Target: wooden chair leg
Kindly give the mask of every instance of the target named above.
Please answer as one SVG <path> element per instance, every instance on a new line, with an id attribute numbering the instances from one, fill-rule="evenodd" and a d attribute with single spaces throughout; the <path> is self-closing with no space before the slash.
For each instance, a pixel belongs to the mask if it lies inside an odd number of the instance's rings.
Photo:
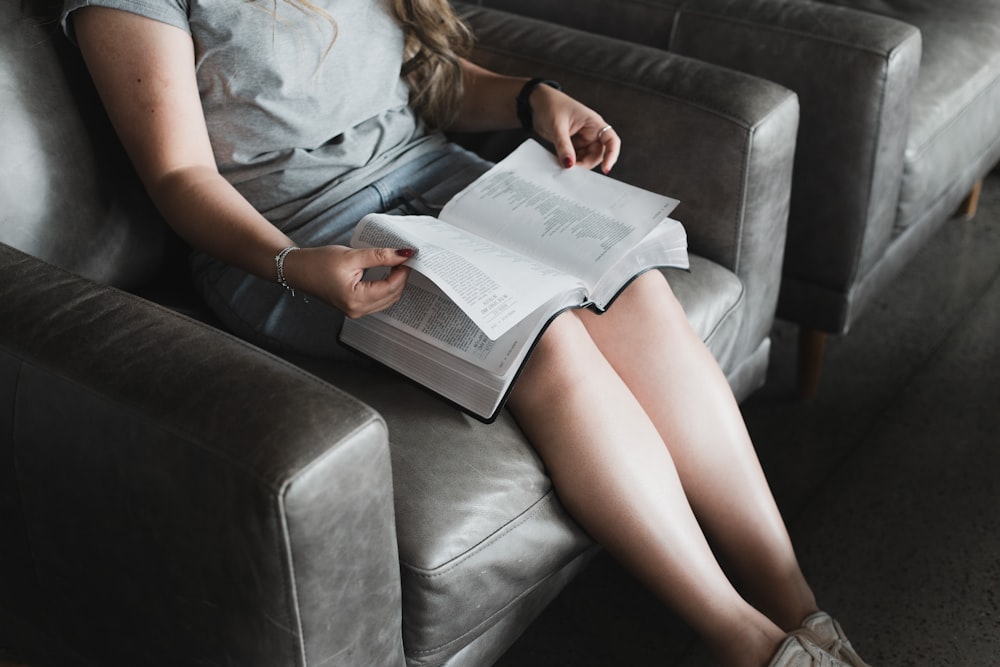
<path id="1" fill-rule="evenodd" d="M 960 205 L 956 213 L 956 215 L 968 220 L 972 219 L 976 215 L 979 199 L 984 181 L 978 180 L 973 186 L 970 192 Z"/>
<path id="2" fill-rule="evenodd" d="M 799 397 L 803 399 L 812 399 L 816 395 L 824 357 L 827 334 L 817 330 L 801 327 L 799 331 L 798 354 L 798 365 L 797 392 Z"/>

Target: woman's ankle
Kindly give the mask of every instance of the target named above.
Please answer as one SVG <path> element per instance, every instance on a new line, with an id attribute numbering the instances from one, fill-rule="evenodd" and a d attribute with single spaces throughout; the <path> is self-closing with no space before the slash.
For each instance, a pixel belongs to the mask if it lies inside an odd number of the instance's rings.
<path id="1" fill-rule="evenodd" d="M 703 634 L 703 639 L 719 664 L 729 667 L 764 667 L 768 665 L 781 644 L 787 638 L 787 633 L 764 616 L 744 618 L 735 623 L 728 623 L 723 627 L 717 627 Z"/>
<path id="2" fill-rule="evenodd" d="M 776 585 L 769 588 L 766 595 L 757 595 L 752 598 L 756 607 L 774 623 L 786 633 L 799 629 L 806 618 L 819 610 L 818 604 L 812 590 L 802 577 L 801 582 L 792 582 L 787 579 L 780 585 Z"/>

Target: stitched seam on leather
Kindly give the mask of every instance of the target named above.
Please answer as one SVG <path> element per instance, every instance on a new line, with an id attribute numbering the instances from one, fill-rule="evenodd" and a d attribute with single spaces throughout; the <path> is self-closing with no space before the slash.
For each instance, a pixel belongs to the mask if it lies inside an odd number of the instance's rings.
<path id="1" fill-rule="evenodd" d="M 361 403 L 360 401 L 341 389 L 308 372 L 302 368 L 261 347 L 248 342 L 243 339 L 224 330 L 192 318 L 154 302 L 124 291 L 133 299 L 137 299 L 142 302 L 145 307 L 150 307 L 182 319 L 201 330 L 210 332 L 216 335 L 223 334 L 227 340 L 227 344 L 235 344 L 256 354 L 267 356 L 269 360 L 318 386 L 331 387 L 341 394 Z M 107 289 L 117 290 L 117 288 L 107 287 Z"/>
<path id="2" fill-rule="evenodd" d="M 45 373 L 54 374 L 88 395 L 125 408 L 135 418 L 144 423 L 149 424 L 181 438 L 185 444 L 231 464 L 234 470 L 239 470 L 258 483 L 276 493 L 278 499 L 272 508 L 274 519 L 284 540 L 284 545 L 279 545 L 279 558 L 283 556 L 287 567 L 286 573 L 287 581 L 283 578 L 282 587 L 287 607 L 288 620 L 294 621 L 300 641 L 301 665 L 308 665 L 305 650 L 305 639 L 298 610 L 296 583 L 287 524 L 285 520 L 284 499 L 288 486 L 300 475 L 327 456 L 332 456 L 335 448 L 326 450 L 323 455 L 300 469 L 276 488 L 258 475 L 254 469 L 216 449 L 198 435 L 189 433 L 173 424 L 149 416 L 141 407 L 98 390 L 80 382 L 75 377 L 56 372 L 48 366 L 29 361 L 18 355 L 20 366 L 30 365 Z M 342 437 L 349 439 L 376 421 L 370 418 Z M 294 642 L 290 649 L 293 661 L 296 653 Z"/>
<path id="3" fill-rule="evenodd" d="M 661 4 L 654 2 L 639 0 L 624 0 L 619 2 L 619 4 L 627 4 L 636 5 L 653 9 L 662 13 L 671 13 L 667 10 L 663 10 Z M 673 12 L 675 15 L 680 8 L 675 8 Z"/>
<path id="4" fill-rule="evenodd" d="M 289 649 L 290 656 L 294 664 L 296 653 L 301 660 L 300 664 L 306 667 L 308 663 L 305 647 L 305 641 L 298 601 L 298 593 L 294 562 L 292 555 L 291 542 L 287 521 L 287 513 L 285 507 L 285 494 L 288 484 L 286 480 L 272 505 L 273 517 L 279 530 L 282 540 L 281 544 L 276 545 L 279 559 L 284 561 L 284 575 L 281 579 L 281 585 L 286 607 L 285 613 L 290 621 L 294 622 L 296 633 L 291 639 Z M 298 640 L 296 648 L 296 636 Z"/>
<path id="5" fill-rule="evenodd" d="M 299 602 L 299 589 L 294 562 L 291 537 L 288 522 L 286 503 L 287 495 L 292 484 L 306 472 L 318 465 L 328 457 L 333 456 L 338 447 L 332 447 L 325 450 L 321 456 L 315 458 L 306 465 L 297 470 L 281 484 L 277 494 L 274 509 L 283 542 L 279 549 L 279 556 L 284 556 L 285 564 L 285 577 L 282 582 L 284 590 L 287 608 L 286 613 L 295 622 L 298 640 L 298 653 L 301 658 L 301 664 L 306 667 L 309 663 L 306 651 L 306 638 L 304 634 Z M 341 441 L 349 440 L 371 425 L 372 421 L 367 421 L 362 425 L 357 426 L 351 433 L 344 435 Z M 293 659 L 296 653 L 294 639 L 291 648 Z"/>
<path id="6" fill-rule="evenodd" d="M 629 81 L 624 81 L 613 76 L 596 73 L 591 70 L 584 69 L 559 61 L 530 56 L 491 45 L 477 44 L 475 48 L 481 51 L 514 58 L 519 61 L 559 67 L 560 68 L 592 80 L 598 80 L 634 90 L 640 91 L 645 94 L 673 101 L 682 105 L 709 111 L 719 117 L 735 123 L 745 128 L 751 127 L 753 123 L 749 120 L 722 109 L 715 105 L 692 97 L 682 97 L 661 91 L 649 86 Z M 689 58 L 680 54 L 672 54 L 676 57 Z M 655 49 L 655 47 L 645 47 L 644 48 Z"/>
<path id="7" fill-rule="evenodd" d="M 748 127 L 748 133 L 741 149 L 743 156 L 741 163 L 742 176 L 740 180 L 739 207 L 733 230 L 733 246 L 736 250 L 733 259 L 733 271 L 739 275 L 743 256 L 743 242 L 747 219 L 746 209 L 748 200 L 750 173 L 750 164 L 758 131 L 762 124 L 767 122 L 784 111 L 785 105 L 797 102 L 797 97 L 789 96 L 771 109 L 758 123 Z"/>
<path id="8" fill-rule="evenodd" d="M 735 302 L 728 308 L 718 320 L 716 324 L 710 332 L 705 337 L 704 341 L 707 345 L 716 334 L 738 309 L 744 301 L 745 293 L 745 287 L 741 279 L 740 286 L 739 295 Z"/>
<path id="9" fill-rule="evenodd" d="M 86 288 L 86 293 L 73 295 L 81 312 L 90 302 L 101 301 L 106 290 L 127 295 L 131 301 L 120 303 L 111 309 L 104 307 L 98 310 L 98 317 L 113 317 L 119 309 L 148 308 L 180 319 L 204 332 L 223 337 L 227 344 L 233 344 L 267 360 L 316 386 L 331 389 L 367 408 L 371 413 L 356 428 L 360 428 L 373 420 L 384 421 L 380 415 L 351 394 L 268 351 L 220 329 L 119 289 L 80 278 L 58 267 L 25 256 L 22 264 L 41 263 L 51 270 L 46 273 L 55 277 L 63 277 L 66 281 Z M 38 358 L 33 350 L 17 351 L 18 358 L 34 367 L 65 379 L 88 393 L 127 408 L 144 419 L 148 423 L 153 423 L 239 468 L 276 493 L 280 491 L 281 484 L 274 485 L 258 474 L 253 467 L 229 455 L 206 440 L 197 433 L 191 433 L 171 422 L 150 417 L 141 403 L 134 401 L 131 396 L 114 394 L 87 384 L 76 370 L 68 374 Z"/>
<path id="10" fill-rule="evenodd" d="M 922 210 L 920 214 L 904 227 L 893 226 L 893 243 L 890 247 L 890 251 L 904 237 L 908 236 L 913 230 L 920 228 L 931 219 L 938 216 L 931 215 L 940 203 L 953 193 L 950 187 L 936 195 L 930 203 Z M 974 173 L 970 165 L 960 171 L 957 179 L 964 178 Z M 864 282 L 872 279 L 879 267 L 875 265 L 864 277 Z M 992 144 L 978 155 L 983 156 L 997 146 Z M 968 164 L 973 165 L 977 162 L 973 160 Z M 852 289 L 852 294 L 857 291 Z M 962 194 L 967 195 L 968 191 Z"/>
<path id="11" fill-rule="evenodd" d="M 686 8 L 678 12 L 675 28 L 680 23 L 683 14 L 719 23 L 726 23 L 781 34 L 789 35 L 851 49 L 860 52 L 880 56 L 884 63 L 882 69 L 879 105 L 877 136 L 881 135 L 882 120 L 885 103 L 887 72 L 888 65 L 900 52 L 919 36 L 919 32 L 909 35 L 886 52 L 881 50 L 840 40 L 808 33 L 779 26 L 755 23 L 747 19 L 739 19 Z M 851 283 L 856 279 L 864 244 L 859 242 L 855 248 L 850 274 Z M 870 218 L 873 199 L 873 189 L 870 182 L 865 196 L 867 201 L 865 205 L 866 219 Z M 878 154 L 873 151 L 870 157 L 871 162 L 869 173 L 874 173 L 874 163 Z"/>
<path id="12" fill-rule="evenodd" d="M 32 360 L 26 360 L 18 355 L 21 359 L 21 367 L 28 365 L 40 371 L 53 375 L 73 385 L 83 393 L 126 409 L 132 417 L 145 424 L 154 426 L 181 439 L 184 445 L 232 464 L 233 470 L 239 471 L 271 491 L 278 491 L 255 472 L 253 468 L 242 464 L 214 448 L 197 435 L 193 435 L 174 425 L 152 417 L 138 406 L 93 388 L 77 380 L 76 377 L 63 374 Z M 287 590 L 285 591 L 286 603 L 288 598 Z M 305 665 L 305 658 L 303 653 L 303 665 Z M 299 637 L 303 636 L 300 628 Z M 294 659 L 294 647 L 292 653 Z"/>
<path id="13" fill-rule="evenodd" d="M 454 638 L 444 643 L 431 648 L 415 650 L 406 650 L 407 654 L 413 656 L 424 656 L 439 652 L 443 649 L 460 642 L 467 637 L 478 632 L 481 628 L 494 625 L 491 621 L 515 604 L 531 594 L 545 583 L 555 577 L 558 572 L 552 572 L 541 579 L 517 596 L 502 606 L 471 628 Z M 586 551 L 574 557 L 563 566 L 568 565 L 583 556 Z"/>
<path id="14" fill-rule="evenodd" d="M 937 129 L 924 143 L 915 153 L 918 158 L 924 154 L 937 139 L 943 133 L 953 125 L 959 121 L 959 117 L 963 115 L 974 105 L 980 102 L 983 98 L 1000 84 L 1000 73 L 988 85 L 984 87 L 972 98 L 963 105 L 958 113 L 954 114 L 948 122 Z M 988 151 L 984 150 L 980 155 Z"/>
<path id="15" fill-rule="evenodd" d="M 415 566 L 401 560 L 401 569 L 405 575 L 421 579 L 428 580 L 448 574 L 457 567 L 482 555 L 484 549 L 511 533 L 532 517 L 548 507 L 555 494 L 554 488 L 549 491 L 518 516 L 514 521 L 509 522 L 486 538 L 461 554 L 432 570 Z M 405 651 L 410 655 L 418 656 L 435 653 L 473 633 L 525 595 L 554 575 L 551 573 L 531 586 L 528 590 L 510 600 L 484 619 L 455 638 L 437 646 L 424 649 Z"/>
<path id="16" fill-rule="evenodd" d="M 889 68 L 899 51 L 895 48 L 889 55 L 881 70 L 880 93 L 878 104 L 877 122 L 875 130 L 875 137 L 881 137 L 883 131 L 888 88 L 887 84 Z M 848 276 L 849 283 L 853 284 L 857 281 L 861 266 L 861 261 L 865 245 L 864 232 L 855 247 Z M 865 229 L 868 225 L 872 218 L 874 199 L 874 179 L 869 177 L 865 194 Z M 868 173 L 874 175 L 876 171 L 876 166 L 878 155 L 878 150 L 872 150 L 869 156 Z M 898 178 L 902 178 L 902 174 L 899 174 Z"/>
<path id="17" fill-rule="evenodd" d="M 460 554 L 442 564 L 431 569 L 419 567 L 401 560 L 401 564 L 411 576 L 423 579 L 431 579 L 445 575 L 458 566 L 481 555 L 483 549 L 498 541 L 515 530 L 533 516 L 547 507 L 549 501 L 555 494 L 554 489 L 550 490 L 512 521 L 507 522 L 502 528 L 492 533 L 483 540 L 470 547 Z"/>
<path id="18" fill-rule="evenodd" d="M 750 171 L 749 164 L 754 139 L 756 135 L 757 126 L 751 126 L 745 137 L 741 149 L 740 173 L 738 197 L 738 205 L 733 222 L 730 226 L 731 236 L 730 247 L 734 249 L 732 260 L 733 270 L 738 276 L 742 257 L 742 244 L 743 232 L 746 220 L 746 212 L 749 175 Z"/>
<path id="19" fill-rule="evenodd" d="M 861 52 L 887 57 L 896 47 L 891 48 L 888 52 L 871 47 L 843 40 L 776 25 L 756 22 L 752 20 L 719 15 L 704 11 L 686 8 L 681 8 L 676 15 L 675 26 L 680 23 L 684 15 L 688 15 L 694 18 L 701 18 L 713 23 L 724 23 L 757 30 L 803 38 L 808 41 L 813 41 L 852 49 Z M 903 41 L 909 41 L 910 37 Z"/>
<path id="20" fill-rule="evenodd" d="M 277 495 L 275 510 L 278 514 L 278 518 L 284 543 L 283 551 L 287 564 L 288 590 L 286 594 L 286 601 L 289 606 L 290 617 L 294 618 L 296 623 L 299 641 L 299 650 L 303 667 L 309 664 L 306 652 L 306 640 L 302 624 L 299 602 L 297 578 L 295 574 L 294 560 L 291 546 L 292 542 L 288 526 L 286 505 L 285 504 L 287 494 L 292 484 L 313 467 L 321 464 L 327 457 L 332 456 L 339 447 L 331 447 L 324 451 L 321 456 L 315 458 L 306 465 L 299 469 L 281 484 L 280 490 Z M 343 436 L 342 441 L 351 440 L 378 420 L 368 420 L 355 428 L 352 432 Z M 292 654 L 296 653 L 293 646 Z"/>
<path id="21" fill-rule="evenodd" d="M 535 57 L 529 57 L 494 46 L 478 44 L 476 48 L 496 55 L 508 55 L 526 61 L 544 64 L 552 64 L 589 78 L 606 81 L 661 98 L 671 100 L 687 106 L 704 110 L 737 124 L 749 132 L 750 138 L 746 141 L 752 141 L 758 127 L 787 103 L 786 99 L 773 108 L 766 116 L 756 122 L 735 115 L 706 102 L 689 97 L 680 97 L 659 91 L 653 88 L 617 79 L 549 60 Z M 731 246 L 736 248 L 733 258 L 733 268 L 737 273 L 742 257 L 742 233 L 745 223 L 746 194 L 748 189 L 749 170 L 747 164 L 748 154 L 746 142 L 740 151 L 743 153 L 740 203 L 736 221 L 732 227 Z"/>
<path id="22" fill-rule="evenodd" d="M 75 374 L 66 374 L 55 368 L 30 358 L 23 358 L 22 365 L 27 365 L 72 384 L 83 393 L 101 400 L 123 408 L 142 423 L 154 426 L 181 439 L 184 443 L 234 465 L 234 467 L 273 491 L 278 489 L 268 484 L 266 479 L 259 476 L 253 468 L 227 455 L 222 451 L 214 447 L 200 436 L 167 421 L 152 417 L 138 404 L 134 403 L 126 398 L 105 392 L 82 382 Z"/>
<path id="23" fill-rule="evenodd" d="M 712 105 L 689 97 L 684 98 L 661 92 L 648 87 L 595 74 L 589 71 L 558 64 L 559 66 L 587 77 L 608 81 L 679 103 L 708 111 L 722 118 L 735 122 L 749 132 L 752 138 L 760 122 L 770 117 L 774 110 L 757 123 L 753 123 L 745 118 L 735 116 Z M 740 205 L 735 224 L 730 226 L 732 230 L 730 242 L 736 250 L 733 257 L 733 270 L 737 273 L 742 256 L 742 232 L 745 221 L 746 196 L 748 185 L 749 171 L 747 167 L 747 149 L 745 143 L 741 150 L 744 158 L 741 165 L 743 176 L 741 180 Z M 496 54 L 511 54 L 512 52 L 495 47 L 478 45 L 477 48 Z M 533 57 L 524 57 L 514 53 L 515 57 L 532 62 L 547 63 L 551 61 Z"/>
<path id="24" fill-rule="evenodd" d="M 41 371 L 58 377 L 73 384 L 82 392 L 125 409 L 143 423 L 154 426 L 181 439 L 187 444 L 201 451 L 211 455 L 232 465 L 234 469 L 239 470 L 272 492 L 279 493 L 281 484 L 274 485 L 265 477 L 259 474 L 254 467 L 243 461 L 229 455 L 226 451 L 215 446 L 201 435 L 182 428 L 170 420 L 166 420 L 151 416 L 141 403 L 134 402 L 128 397 L 106 392 L 86 384 L 78 378 L 76 374 L 67 374 L 46 364 L 37 362 L 32 359 L 25 362 Z"/>

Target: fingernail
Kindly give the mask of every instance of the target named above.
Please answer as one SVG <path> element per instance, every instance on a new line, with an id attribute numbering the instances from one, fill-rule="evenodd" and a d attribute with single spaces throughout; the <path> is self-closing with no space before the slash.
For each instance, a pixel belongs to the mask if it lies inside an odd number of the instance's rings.
<path id="1" fill-rule="evenodd" d="M 402 248 L 395 251 L 398 256 L 406 257 L 408 258 L 414 256 L 414 250 L 410 248 Z"/>
<path id="2" fill-rule="evenodd" d="M 567 168 L 569 168 L 573 166 L 573 160 L 571 157 L 567 156 L 563 158 L 563 166 Z"/>

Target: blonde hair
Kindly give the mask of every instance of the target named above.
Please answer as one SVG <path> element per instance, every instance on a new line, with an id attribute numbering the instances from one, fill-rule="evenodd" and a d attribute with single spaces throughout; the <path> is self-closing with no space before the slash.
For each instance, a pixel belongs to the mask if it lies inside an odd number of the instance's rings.
<path id="1" fill-rule="evenodd" d="M 448 0 L 392 0 L 393 11 L 404 32 L 404 59 L 401 73 L 410 88 L 410 105 L 432 127 L 445 127 L 453 121 L 459 110 L 463 94 L 460 58 L 470 52 L 472 44 L 472 32 L 455 14 Z"/>

